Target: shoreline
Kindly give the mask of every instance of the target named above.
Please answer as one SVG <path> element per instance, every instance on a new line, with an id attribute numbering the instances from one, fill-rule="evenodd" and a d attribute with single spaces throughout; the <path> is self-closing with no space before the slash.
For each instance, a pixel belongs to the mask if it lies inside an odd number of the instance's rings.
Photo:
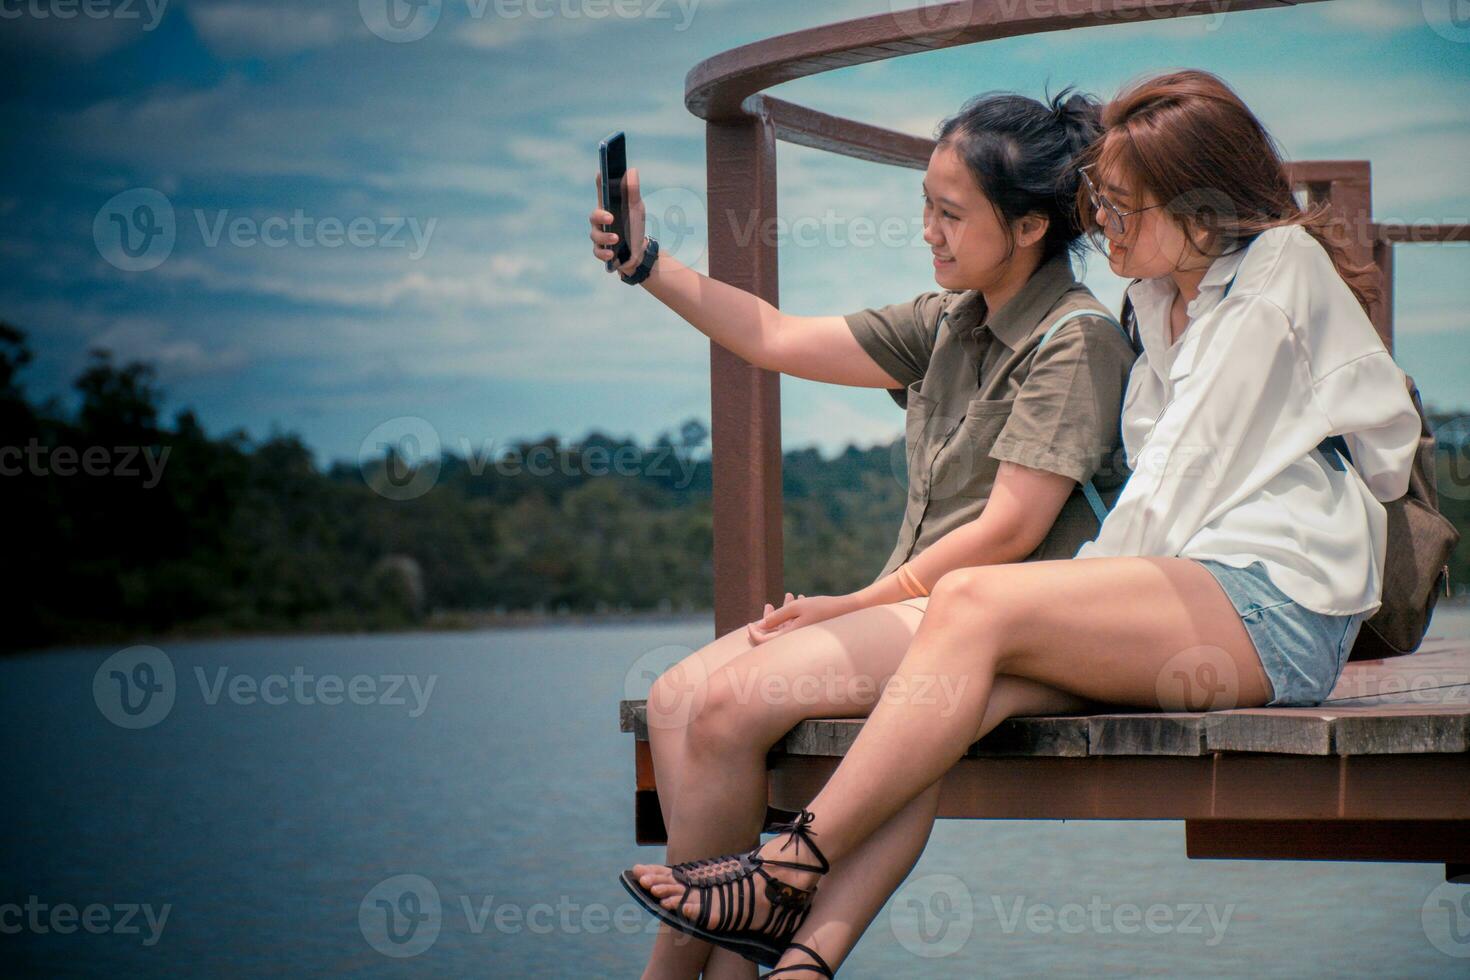
<path id="1" fill-rule="evenodd" d="M 524 610 L 501 613 L 490 611 L 459 611 L 431 613 L 418 623 L 385 624 L 351 623 L 332 621 L 285 626 L 238 629 L 201 627 L 176 629 L 161 633 L 114 633 L 72 638 L 40 646 L 0 650 L 0 658 L 67 652 L 110 646 L 122 649 L 131 646 L 191 642 L 307 637 L 418 634 L 564 626 L 568 627 L 625 623 L 641 625 L 708 622 L 713 619 L 714 609 L 669 611 L 645 610 L 593 612 L 539 612 Z"/>
<path id="2" fill-rule="evenodd" d="M 639 625 L 708 623 L 713 619 L 714 609 L 674 610 L 641 610 L 593 612 L 539 612 L 524 610 L 501 613 L 490 611 L 447 611 L 430 614 L 419 623 L 395 624 L 353 624 L 333 621 L 268 628 L 237 629 L 200 627 L 179 629 L 157 634 L 100 634 L 94 637 L 79 637 L 41 646 L 0 650 L 0 659 L 110 647 L 121 649 L 131 646 L 191 642 L 338 636 L 351 637 L 398 634 L 406 635 L 562 626 L 569 627 L 626 623 Z M 1439 599 L 1436 610 L 1470 611 L 1470 595 Z M 1432 625 L 1425 639 L 1437 634 Z"/>

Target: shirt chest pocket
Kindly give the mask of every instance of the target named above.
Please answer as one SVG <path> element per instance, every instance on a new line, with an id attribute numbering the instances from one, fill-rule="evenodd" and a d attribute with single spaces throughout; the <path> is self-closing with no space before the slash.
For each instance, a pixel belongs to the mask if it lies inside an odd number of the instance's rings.
<path id="1" fill-rule="evenodd" d="M 963 418 L 953 421 L 947 436 L 933 458 L 932 477 L 929 493 L 931 499 L 961 498 L 973 500 L 989 498 L 1000 463 L 989 454 L 1014 409 L 1015 398 L 989 399 L 976 397 L 969 402 Z"/>

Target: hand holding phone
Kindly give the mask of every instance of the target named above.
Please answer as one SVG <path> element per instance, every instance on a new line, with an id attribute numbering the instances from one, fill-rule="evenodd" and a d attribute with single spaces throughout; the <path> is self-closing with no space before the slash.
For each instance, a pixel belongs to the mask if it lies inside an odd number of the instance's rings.
<path id="1" fill-rule="evenodd" d="M 604 261 L 607 271 L 631 272 L 642 258 L 644 231 L 644 211 L 638 184 L 637 170 L 626 167 L 626 141 L 623 132 L 617 132 L 602 141 L 599 150 L 600 165 L 596 181 L 601 206 L 591 214 L 593 253 Z"/>

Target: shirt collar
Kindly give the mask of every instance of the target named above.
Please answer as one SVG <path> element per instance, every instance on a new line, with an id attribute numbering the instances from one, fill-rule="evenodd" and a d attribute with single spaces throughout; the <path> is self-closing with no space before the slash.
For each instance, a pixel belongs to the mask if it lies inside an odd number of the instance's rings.
<path id="1" fill-rule="evenodd" d="M 1207 289 L 1223 289 L 1237 274 L 1247 254 L 1247 243 L 1215 258 L 1207 269 L 1199 285 L 1201 294 Z M 1143 279 L 1127 287 L 1129 295 L 1136 305 L 1140 298 L 1167 292 L 1172 297 L 1174 288 L 1167 275 L 1150 279 Z"/>
<path id="2" fill-rule="evenodd" d="M 1177 289 L 1168 275 L 1156 278 L 1139 280 L 1128 287 L 1127 294 L 1134 308 L 1140 338 L 1151 365 L 1160 377 L 1187 372 L 1192 366 L 1192 344 L 1185 342 L 1196 333 L 1192 326 L 1180 340 L 1178 356 L 1171 362 L 1165 353 L 1169 348 L 1169 309 Z M 1188 311 L 1192 319 L 1197 319 L 1213 308 L 1223 298 L 1225 287 L 1236 277 L 1247 254 L 1248 241 L 1215 258 L 1201 279 L 1198 296 L 1189 304 Z"/>
<path id="3" fill-rule="evenodd" d="M 1223 288 L 1237 273 L 1247 253 L 1249 241 L 1234 246 L 1227 252 L 1215 258 L 1210 265 L 1200 283 L 1201 292 L 1207 288 L 1219 287 Z"/>
<path id="4" fill-rule="evenodd" d="M 1064 249 L 1039 266 L 1017 293 L 998 310 L 990 313 L 979 290 L 964 290 L 951 306 L 950 317 L 957 331 L 987 329 L 1012 351 L 1018 349 L 1062 296 L 1077 284 L 1068 252 Z"/>

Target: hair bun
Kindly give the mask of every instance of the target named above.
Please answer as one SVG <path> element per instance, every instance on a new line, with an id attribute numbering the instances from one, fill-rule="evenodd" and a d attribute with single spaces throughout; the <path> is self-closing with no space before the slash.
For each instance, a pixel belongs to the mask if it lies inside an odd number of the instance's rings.
<path id="1" fill-rule="evenodd" d="M 1095 99 L 1074 90 L 1071 85 L 1056 94 L 1048 103 L 1052 118 L 1059 124 L 1067 128 L 1072 139 L 1076 141 L 1079 150 L 1101 135 L 1101 104 Z"/>

